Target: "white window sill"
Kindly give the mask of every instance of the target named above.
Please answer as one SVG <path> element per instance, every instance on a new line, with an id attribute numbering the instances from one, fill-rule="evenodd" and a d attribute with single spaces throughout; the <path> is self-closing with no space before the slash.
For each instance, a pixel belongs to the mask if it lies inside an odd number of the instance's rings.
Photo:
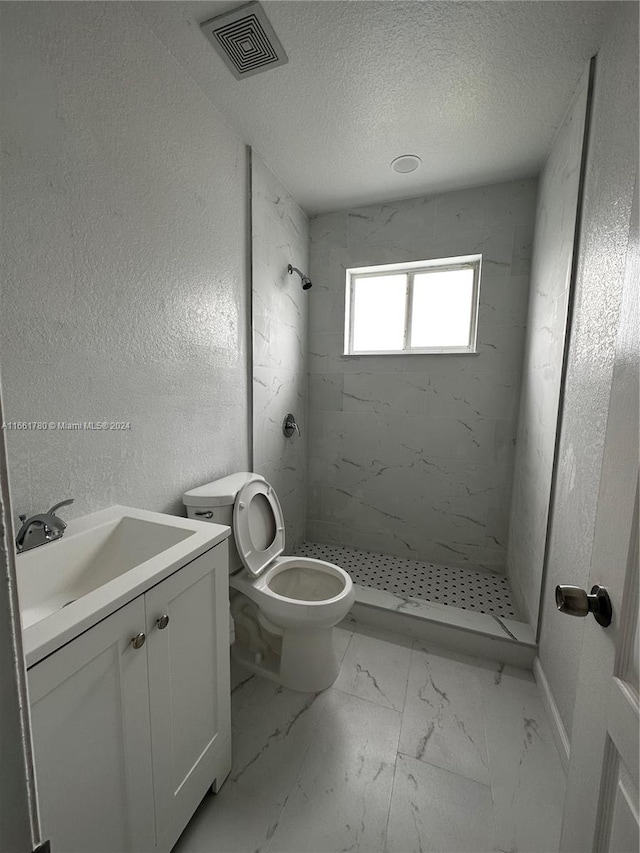
<path id="1" fill-rule="evenodd" d="M 471 349 L 466 348 L 419 349 L 405 350 L 381 351 L 344 352 L 340 355 L 344 358 L 378 356 L 395 356 L 418 355 L 479 355 L 478 349 Z"/>

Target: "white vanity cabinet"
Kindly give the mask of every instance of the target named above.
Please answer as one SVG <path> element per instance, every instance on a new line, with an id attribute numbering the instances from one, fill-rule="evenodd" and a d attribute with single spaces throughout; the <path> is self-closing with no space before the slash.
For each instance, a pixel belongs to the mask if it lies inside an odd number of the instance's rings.
<path id="1" fill-rule="evenodd" d="M 210 785 L 220 787 L 231 767 L 227 547 L 226 541 L 201 555 L 29 669 L 28 678 L 39 803 L 44 838 L 50 838 L 55 853 L 170 851 Z"/>
<path id="2" fill-rule="evenodd" d="M 134 650 L 130 639 L 145 627 L 144 599 L 142 595 L 28 670 L 28 680 L 38 796 L 43 838 L 49 838 L 56 853 L 88 851 L 145 851 L 155 849 L 155 838 L 147 657 L 145 648 Z"/>
<path id="3" fill-rule="evenodd" d="M 145 593 L 146 627 L 148 639 L 149 704 L 152 736 L 153 779 L 158 850 L 167 851 L 173 846 L 209 787 L 220 788 L 231 768 L 231 723 L 230 718 L 228 545 L 226 541 Z M 167 627 L 161 630 L 159 620 L 169 616 Z M 213 555 L 219 553 L 217 569 L 212 568 Z"/>

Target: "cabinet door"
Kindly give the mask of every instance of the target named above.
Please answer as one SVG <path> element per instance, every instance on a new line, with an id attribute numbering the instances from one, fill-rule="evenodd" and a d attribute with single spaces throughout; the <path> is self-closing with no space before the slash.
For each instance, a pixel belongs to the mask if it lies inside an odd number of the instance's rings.
<path id="1" fill-rule="evenodd" d="M 52 849 L 59 853 L 128 853 L 140 853 L 154 850 L 155 844 L 147 665 L 147 647 L 133 649 L 131 638 L 145 629 L 144 601 L 140 597 L 99 623 L 71 642 L 28 670 L 28 680 L 38 796 L 43 838 L 51 838 Z"/>
<path id="2" fill-rule="evenodd" d="M 159 851 L 170 850 L 214 779 L 220 785 L 230 770 L 229 606 L 228 598 L 227 542 L 200 556 L 145 594 L 148 642 L 150 704 L 157 840 Z M 157 620 L 167 616 L 169 621 L 163 629 Z"/>

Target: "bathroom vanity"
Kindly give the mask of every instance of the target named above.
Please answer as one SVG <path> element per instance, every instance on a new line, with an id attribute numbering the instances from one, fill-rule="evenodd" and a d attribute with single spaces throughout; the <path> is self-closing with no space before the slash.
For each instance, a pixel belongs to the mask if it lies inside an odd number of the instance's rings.
<path id="1" fill-rule="evenodd" d="M 100 851 L 170 851 L 209 787 L 217 791 L 231 769 L 227 527 L 115 506 L 69 526 L 70 536 L 17 558 L 39 803 L 43 834 L 60 853 Z M 57 609 L 34 622 L 29 620 L 51 608 L 53 600 Z M 48 600 L 33 601 L 41 590 Z M 74 600 L 65 605 L 63 590 Z M 59 584 L 54 575 L 67 573 Z"/>

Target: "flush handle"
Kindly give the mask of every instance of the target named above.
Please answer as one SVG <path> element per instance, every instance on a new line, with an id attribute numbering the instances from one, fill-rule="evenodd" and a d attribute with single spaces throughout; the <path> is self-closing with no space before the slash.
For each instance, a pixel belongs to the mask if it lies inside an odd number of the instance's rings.
<path id="1" fill-rule="evenodd" d="M 158 629 L 163 630 L 168 626 L 169 622 L 169 615 L 165 613 L 159 617 L 156 621 L 156 626 L 157 624 Z"/>
<path id="2" fill-rule="evenodd" d="M 586 617 L 589 613 L 593 613 L 595 620 L 603 627 L 608 627 L 612 620 L 612 605 L 607 589 L 600 585 L 593 585 L 590 595 L 580 587 L 569 585 L 557 585 L 555 592 L 556 605 L 559 611 L 577 617 Z"/>
<path id="3" fill-rule="evenodd" d="M 211 511 L 196 511 L 194 514 L 197 516 L 206 518 L 207 519 L 211 519 L 213 516 L 213 512 Z"/>
<path id="4" fill-rule="evenodd" d="M 131 643 L 132 647 L 137 650 L 143 647 L 146 641 L 146 636 L 144 632 L 139 632 L 136 636 L 132 638 Z"/>

